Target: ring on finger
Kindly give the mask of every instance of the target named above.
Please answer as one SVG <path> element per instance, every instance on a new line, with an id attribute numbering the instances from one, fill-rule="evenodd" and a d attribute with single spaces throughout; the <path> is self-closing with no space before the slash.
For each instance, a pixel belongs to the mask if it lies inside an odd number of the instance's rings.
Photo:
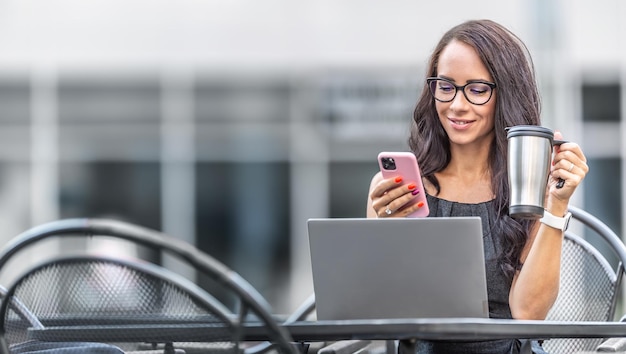
<path id="1" fill-rule="evenodd" d="M 385 210 L 385 214 L 390 215 L 394 212 L 389 208 L 389 207 L 388 205 Z"/>
<path id="2" fill-rule="evenodd" d="M 568 172 L 571 172 L 575 166 L 574 162 L 573 164 L 572 162 L 571 165 L 569 169 L 568 168 Z"/>

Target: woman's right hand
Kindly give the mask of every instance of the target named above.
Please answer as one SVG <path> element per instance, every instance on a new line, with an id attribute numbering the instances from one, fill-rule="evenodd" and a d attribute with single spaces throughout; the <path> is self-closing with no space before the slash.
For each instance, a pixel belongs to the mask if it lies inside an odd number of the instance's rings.
<path id="1" fill-rule="evenodd" d="M 416 184 L 412 182 L 405 184 L 402 176 L 396 176 L 395 178 L 383 179 L 382 175 L 379 171 L 372 179 L 370 186 L 367 211 L 367 218 L 386 217 L 405 217 L 422 207 L 424 205 L 412 204 L 410 203 L 418 192 Z"/>

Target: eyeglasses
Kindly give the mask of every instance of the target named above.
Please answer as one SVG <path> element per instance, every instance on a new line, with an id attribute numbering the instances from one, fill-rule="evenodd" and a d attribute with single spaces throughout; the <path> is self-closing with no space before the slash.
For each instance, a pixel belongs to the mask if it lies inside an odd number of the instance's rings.
<path id="1" fill-rule="evenodd" d="M 456 96 L 458 89 L 462 91 L 467 101 L 475 105 L 483 105 L 487 103 L 492 96 L 494 88 L 497 88 L 495 83 L 479 80 L 472 81 L 460 86 L 447 79 L 435 77 L 429 77 L 426 80 L 432 95 L 435 99 L 441 102 L 451 102 Z"/>

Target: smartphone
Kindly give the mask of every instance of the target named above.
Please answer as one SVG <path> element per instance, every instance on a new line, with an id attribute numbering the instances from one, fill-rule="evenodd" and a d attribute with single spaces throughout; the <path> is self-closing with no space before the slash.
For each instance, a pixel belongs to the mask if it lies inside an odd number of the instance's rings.
<path id="1" fill-rule="evenodd" d="M 406 217 L 425 217 L 429 215 L 429 210 L 426 198 L 426 193 L 424 189 L 420 172 L 415 155 L 410 152 L 381 152 L 378 156 L 378 162 L 383 178 L 387 179 L 402 176 L 403 180 L 402 184 L 406 184 L 413 183 L 418 187 L 415 189 L 419 191 L 409 203 L 416 204 L 421 204 L 420 208 Z"/>

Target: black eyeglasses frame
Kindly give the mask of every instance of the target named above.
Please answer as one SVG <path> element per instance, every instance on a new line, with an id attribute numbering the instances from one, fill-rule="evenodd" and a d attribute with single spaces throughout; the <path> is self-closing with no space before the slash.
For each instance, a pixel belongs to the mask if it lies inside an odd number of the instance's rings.
<path id="1" fill-rule="evenodd" d="M 440 102 L 446 103 L 454 100 L 459 90 L 463 91 L 463 94 L 468 102 L 474 105 L 483 105 L 489 102 L 493 94 L 494 89 L 498 86 L 495 83 L 483 80 L 472 80 L 468 82 L 464 85 L 457 85 L 449 79 L 438 77 L 427 77 L 426 81 L 429 91 L 434 99 Z M 478 104 L 471 101 L 464 89 L 469 85 L 477 83 L 484 84 L 491 88 L 489 98 L 484 102 Z M 442 100 L 436 97 L 433 91 L 433 87 L 431 85 L 432 81 L 437 81 L 439 80 L 444 81 L 450 84 L 455 87 L 455 92 L 451 99 L 447 100 Z"/>

